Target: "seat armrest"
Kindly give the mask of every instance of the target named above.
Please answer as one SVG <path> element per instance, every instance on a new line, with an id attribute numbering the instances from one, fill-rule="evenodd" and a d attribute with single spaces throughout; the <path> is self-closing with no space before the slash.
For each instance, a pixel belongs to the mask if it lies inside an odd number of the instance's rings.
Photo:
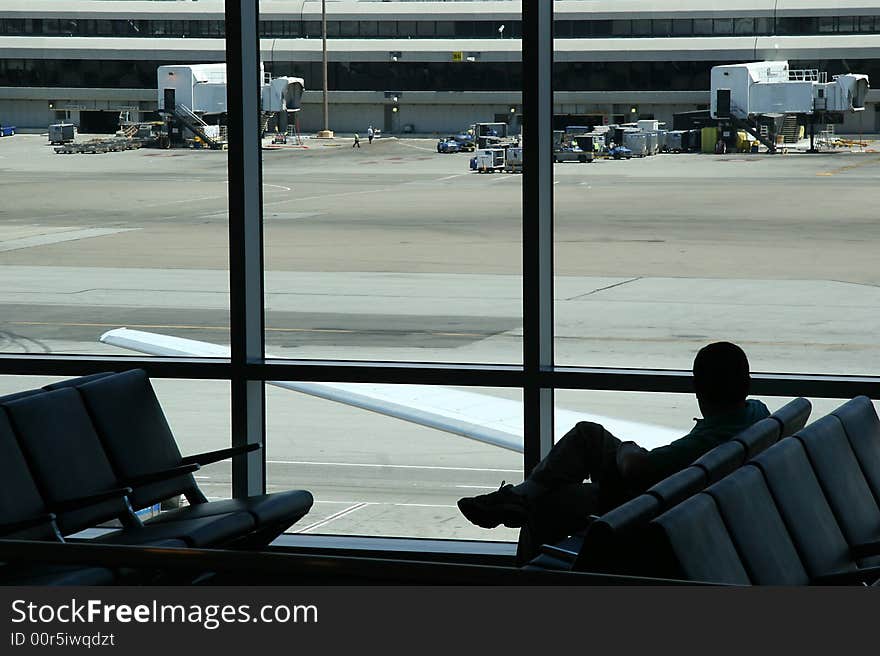
<path id="1" fill-rule="evenodd" d="M 578 552 L 571 551 L 551 544 L 542 544 L 540 550 L 541 553 L 548 555 L 563 561 L 571 565 L 573 565 L 578 556 Z"/>
<path id="2" fill-rule="evenodd" d="M 851 546 L 851 556 L 856 559 L 872 556 L 880 554 L 880 541 L 874 541 Z"/>
<path id="3" fill-rule="evenodd" d="M 108 490 L 94 494 L 66 500 L 53 505 L 52 510 L 56 512 L 66 512 L 76 510 L 100 503 L 112 499 L 123 499 L 132 493 L 131 487 L 121 487 Z"/>
<path id="4" fill-rule="evenodd" d="M 250 443 L 240 446 L 227 448 L 209 452 L 183 457 L 181 461 L 184 465 L 195 463 L 202 466 L 228 459 L 232 457 L 260 449 L 261 445 L 257 443 Z"/>
<path id="5" fill-rule="evenodd" d="M 815 585 L 845 585 L 859 583 L 865 583 L 869 585 L 880 579 L 880 566 L 874 566 L 843 572 L 832 573 L 815 577 L 811 583 Z"/>
<path id="6" fill-rule="evenodd" d="M 135 487 L 161 481 L 170 479 L 200 470 L 200 465 L 196 463 L 192 463 L 129 478 L 121 482 L 128 487 Z"/>
<path id="7" fill-rule="evenodd" d="M 0 535 L 12 533 L 44 524 L 48 524 L 54 521 L 56 517 L 54 513 L 44 513 L 39 515 L 15 522 L 4 523 L 0 524 Z"/>

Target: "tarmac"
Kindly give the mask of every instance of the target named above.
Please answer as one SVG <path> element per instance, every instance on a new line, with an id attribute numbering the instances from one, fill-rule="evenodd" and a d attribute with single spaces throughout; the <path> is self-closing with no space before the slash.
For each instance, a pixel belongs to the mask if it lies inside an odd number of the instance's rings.
<path id="1" fill-rule="evenodd" d="M 557 363 L 570 365 L 688 369 L 698 347 L 723 338 L 743 345 L 755 371 L 874 375 L 880 364 L 880 269 L 875 264 L 880 235 L 880 156 L 871 140 L 853 152 L 771 155 L 663 154 L 642 159 L 556 164 L 554 174 Z M 349 140 L 311 141 L 263 151 L 267 350 L 278 357 L 458 362 L 518 363 L 522 352 L 521 249 L 521 175 L 470 173 L 467 154 L 438 155 L 433 140 L 382 138 L 353 150 Z M 0 139 L 0 351 L 13 352 L 122 354 L 96 340 L 106 329 L 122 326 L 228 344 L 228 235 L 225 151 L 143 150 L 101 154 L 56 155 L 41 134 Z M 473 528 L 458 514 L 454 500 L 522 478 L 518 454 L 360 410 L 270 387 L 268 393 L 269 490 L 299 487 L 313 490 L 317 506 L 294 530 L 309 533 L 510 540 L 516 532 Z M 222 381 L 155 381 L 162 402 L 185 453 L 218 448 L 229 443 L 228 385 Z M 559 391 L 558 405 L 688 430 L 699 411 L 690 395 Z M 200 482 L 212 496 L 229 495 L 229 468 L 223 463 L 200 471 Z M 3 393 L 45 383 L 45 379 L 6 376 L 0 382 Z M 839 404 L 838 399 L 816 399 L 815 416 Z M 489 394 L 518 399 L 517 390 L 483 390 Z"/>

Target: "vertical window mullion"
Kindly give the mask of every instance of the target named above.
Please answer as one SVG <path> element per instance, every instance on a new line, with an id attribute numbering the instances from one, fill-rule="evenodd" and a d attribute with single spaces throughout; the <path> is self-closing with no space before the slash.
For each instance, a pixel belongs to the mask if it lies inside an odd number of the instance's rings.
<path id="1" fill-rule="evenodd" d="M 260 95 L 260 59 L 258 29 L 258 0 L 226 0 L 227 115 L 228 125 L 230 308 L 232 445 L 237 446 L 253 443 L 264 444 L 265 428 L 265 394 L 263 381 L 248 380 L 249 363 L 262 363 L 264 356 L 262 200 L 262 178 L 259 133 Z M 262 493 L 265 489 L 265 448 L 235 458 L 232 464 L 233 495 L 237 497 Z"/>
<path id="2" fill-rule="evenodd" d="M 552 70 L 553 60 L 553 2 L 531 2 L 522 4 L 523 37 L 522 42 L 524 134 L 523 203 L 523 257 L 524 427 L 524 469 L 527 474 L 553 444 L 553 387 L 542 387 L 542 372 L 553 368 L 553 238 L 552 223 L 553 193 L 552 166 L 552 122 L 553 100 Z"/>

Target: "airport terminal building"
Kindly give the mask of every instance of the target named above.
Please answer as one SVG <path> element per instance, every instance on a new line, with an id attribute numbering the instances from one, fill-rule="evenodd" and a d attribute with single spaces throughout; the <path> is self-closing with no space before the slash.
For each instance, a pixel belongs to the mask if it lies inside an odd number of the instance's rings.
<path id="1" fill-rule="evenodd" d="M 671 123 L 673 113 L 707 108 L 709 101 L 709 77 L 711 66 L 761 60 L 789 60 L 792 69 L 815 69 L 832 75 L 854 71 L 880 80 L 880 7 L 853 0 L 844 0 L 831 7 L 815 0 L 735 0 L 710 6 L 694 0 L 675 3 L 591 1 L 555 1 L 554 121 L 559 125 L 612 123 L 651 118 Z M 369 123 L 389 134 L 452 132 L 476 121 L 505 121 L 515 129 L 522 120 L 521 3 L 517 1 L 395 2 L 333 0 L 326 2 L 329 126 L 339 132 L 364 131 Z M 39 129 L 56 120 L 71 120 L 87 133 L 113 130 L 122 111 L 133 120 L 148 119 L 157 108 L 156 71 L 160 65 L 224 62 L 224 3 L 220 0 L 189 2 L 75 0 L 71 2 L 10 0 L 0 8 L 0 122 Z M 322 129 L 322 76 L 321 2 L 260 2 L 261 53 L 267 73 L 304 78 L 306 86 L 299 128 L 307 133 Z M 849 115 L 839 132 L 880 132 L 880 90 L 869 91 L 865 112 Z"/>

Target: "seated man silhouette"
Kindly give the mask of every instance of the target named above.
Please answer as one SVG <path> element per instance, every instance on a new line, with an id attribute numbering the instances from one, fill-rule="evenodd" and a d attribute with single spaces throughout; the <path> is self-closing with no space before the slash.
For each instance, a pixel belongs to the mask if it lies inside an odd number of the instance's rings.
<path id="1" fill-rule="evenodd" d="M 501 524 L 513 528 L 522 528 L 517 558 L 521 564 L 529 559 L 543 543 L 555 542 L 587 526 L 591 515 L 600 514 L 643 492 L 653 484 L 686 467 L 703 454 L 769 414 L 767 407 L 760 400 L 746 400 L 750 385 L 749 362 L 741 348 L 729 342 L 720 342 L 706 345 L 697 353 L 693 366 L 694 389 L 702 416 L 687 435 L 669 444 L 649 451 L 630 441 L 621 441 L 597 423 L 580 422 L 556 443 L 523 483 L 516 486 L 502 483 L 500 490 L 487 494 L 459 499 L 458 508 L 468 520 L 482 528 L 494 528 Z"/>

